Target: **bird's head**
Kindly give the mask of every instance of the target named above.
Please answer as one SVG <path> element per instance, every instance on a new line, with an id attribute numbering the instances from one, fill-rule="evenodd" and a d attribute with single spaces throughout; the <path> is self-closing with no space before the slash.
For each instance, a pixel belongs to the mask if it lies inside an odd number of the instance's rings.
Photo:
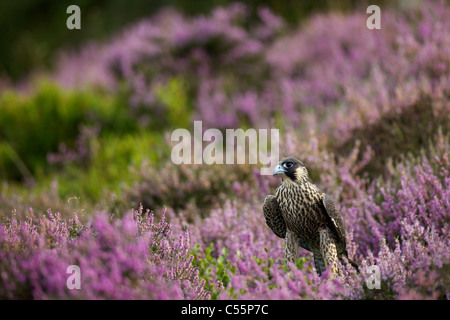
<path id="1" fill-rule="evenodd" d="M 279 175 L 283 181 L 290 182 L 300 183 L 309 180 L 308 172 L 306 168 L 302 162 L 293 157 L 289 157 L 282 160 L 277 164 L 273 170 L 273 175 Z"/>

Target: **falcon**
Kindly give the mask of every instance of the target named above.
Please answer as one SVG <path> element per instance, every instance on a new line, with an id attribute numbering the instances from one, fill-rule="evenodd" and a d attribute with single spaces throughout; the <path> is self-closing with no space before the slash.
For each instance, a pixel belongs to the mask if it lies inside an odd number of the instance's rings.
<path id="1" fill-rule="evenodd" d="M 358 269 L 358 265 L 348 257 L 346 246 L 345 228 L 343 220 L 332 199 L 327 195 L 319 190 L 310 180 L 307 169 L 302 162 L 291 157 L 282 160 L 274 167 L 273 174 L 281 177 L 282 183 L 276 190 L 275 195 L 269 195 L 264 199 L 263 209 L 266 225 L 279 237 L 285 239 L 285 253 L 286 261 L 296 262 L 299 246 L 313 253 L 315 266 L 319 276 L 328 268 L 336 275 L 338 271 L 337 261 L 345 257 L 352 266 Z"/>

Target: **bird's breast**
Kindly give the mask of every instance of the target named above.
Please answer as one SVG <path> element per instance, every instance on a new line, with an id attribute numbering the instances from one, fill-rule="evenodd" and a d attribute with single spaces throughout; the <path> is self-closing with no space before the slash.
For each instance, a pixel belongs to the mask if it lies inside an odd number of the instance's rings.
<path id="1" fill-rule="evenodd" d="M 306 239 L 310 239 L 314 238 L 319 228 L 326 224 L 320 205 L 320 194 L 313 188 L 308 188 L 307 186 L 295 185 L 286 186 L 282 185 L 277 189 L 276 198 L 281 212 L 286 223 L 287 228 L 293 232 L 299 237 Z"/>

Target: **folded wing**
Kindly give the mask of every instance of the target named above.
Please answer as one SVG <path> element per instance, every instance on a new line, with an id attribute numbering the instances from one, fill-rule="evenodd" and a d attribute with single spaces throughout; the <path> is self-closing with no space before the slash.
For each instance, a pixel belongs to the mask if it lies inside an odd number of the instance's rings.
<path id="1" fill-rule="evenodd" d="M 266 223 L 269 228 L 279 237 L 284 239 L 286 235 L 286 224 L 283 218 L 278 204 L 274 195 L 268 195 L 264 201 L 263 207 L 263 211 Z"/>

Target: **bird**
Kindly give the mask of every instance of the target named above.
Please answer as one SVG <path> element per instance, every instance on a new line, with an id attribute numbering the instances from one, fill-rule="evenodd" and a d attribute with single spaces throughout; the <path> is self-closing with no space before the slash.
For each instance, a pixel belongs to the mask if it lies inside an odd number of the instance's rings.
<path id="1" fill-rule="evenodd" d="M 332 198 L 323 192 L 312 183 L 307 169 L 303 163 L 293 156 L 280 160 L 273 170 L 273 175 L 281 177 L 282 182 L 276 190 L 275 195 L 267 195 L 264 200 L 263 211 L 266 225 L 280 238 L 285 239 L 285 260 L 293 263 L 297 260 L 299 246 L 313 253 L 316 272 L 320 275 L 329 268 L 334 276 L 338 273 L 337 261 L 342 261 L 343 256 L 358 271 L 358 264 L 349 258 L 346 246 L 346 238 L 344 221 Z"/>

